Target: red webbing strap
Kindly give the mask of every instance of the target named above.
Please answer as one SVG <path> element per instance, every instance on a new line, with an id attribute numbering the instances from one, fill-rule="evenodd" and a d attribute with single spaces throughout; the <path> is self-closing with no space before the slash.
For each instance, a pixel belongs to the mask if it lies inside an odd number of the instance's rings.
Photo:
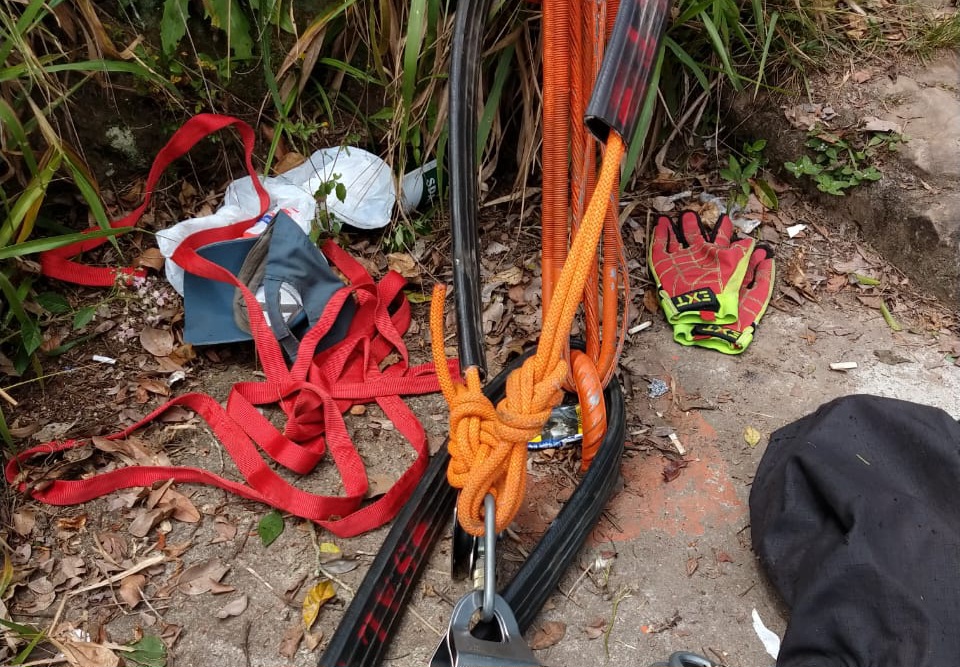
<path id="1" fill-rule="evenodd" d="M 146 181 L 144 199 L 141 205 L 122 219 L 110 223 L 112 228 L 131 227 L 137 223 L 149 205 L 152 193 L 161 175 L 172 162 L 186 154 L 200 140 L 215 132 L 230 126 L 235 127 L 243 142 L 245 163 L 260 199 L 261 211 L 253 220 L 259 219 L 269 205 L 269 198 L 254 170 L 252 163 L 255 134 L 252 128 L 241 120 L 232 117 L 215 114 L 198 114 L 186 122 L 157 154 Z M 94 249 L 106 242 L 107 238 L 93 238 L 41 253 L 40 258 L 42 273 L 49 277 L 73 283 L 91 286 L 112 286 L 119 275 L 142 276 L 145 271 L 132 267 L 118 269 L 111 267 L 96 267 L 82 264 L 71 259 L 81 253 Z M 94 227 L 84 231 L 89 232 L 99 230 Z M 230 238 L 237 238 L 238 234 L 234 233 Z M 248 227 L 251 221 L 245 221 Z"/>
<path id="2" fill-rule="evenodd" d="M 409 304 L 401 291 L 406 281 L 392 270 L 377 285 L 360 263 L 330 240 L 322 250 L 351 283 L 334 294 L 320 318 L 302 340 L 294 366 L 290 370 L 253 294 L 232 273 L 196 254 L 203 245 L 240 236 L 252 220 L 197 233 L 184 240 L 173 254 L 174 261 L 191 273 L 233 284 L 240 289 L 247 303 L 252 335 L 267 378 L 262 382 L 240 382 L 231 388 L 225 408 L 210 396 L 195 393 L 177 397 L 109 439 L 123 439 L 174 406 L 188 407 L 205 420 L 232 458 L 245 483 L 228 479 L 199 468 L 176 466 L 129 466 L 79 480 L 45 479 L 39 466 L 27 468 L 23 462 L 85 444 L 76 440 L 47 443 L 17 454 L 5 466 L 6 481 L 38 500 L 56 505 L 79 504 L 123 488 L 147 486 L 166 480 L 212 485 L 316 522 L 340 537 L 350 537 L 380 526 L 394 516 L 412 492 L 427 465 L 429 454 L 424 428 L 400 396 L 437 392 L 439 388 L 433 363 L 411 367 L 402 337 L 411 321 Z M 416 451 L 416 459 L 381 498 L 364 505 L 369 486 L 364 463 L 350 438 L 342 414 L 353 405 L 375 401 Z M 194 118 L 178 131 L 158 156 L 148 177 L 144 204 L 115 225 L 135 225 L 163 169 L 207 134 L 234 124 L 243 138 L 247 165 L 261 198 L 261 216 L 270 202 L 252 168 L 253 131 L 240 120 L 204 114 Z M 301 476 L 312 472 L 328 450 L 343 481 L 343 496 L 316 495 L 293 486 L 274 471 L 259 452 Z M 111 269 L 87 267 L 68 260 L 73 251 L 47 257 L 44 272 L 85 284 L 112 284 L 117 273 Z M 315 347 L 331 328 L 347 299 L 355 299 L 356 309 L 345 339 L 318 354 Z M 282 433 L 256 407 L 278 403 L 288 418 Z M 381 369 L 387 356 L 395 353 L 399 360 Z M 85 242 L 82 249 L 90 249 L 103 241 Z M 449 361 L 450 372 L 458 375 L 456 361 Z"/>
<path id="3" fill-rule="evenodd" d="M 407 366 L 407 352 L 401 340 L 399 348 L 381 342 L 401 331 L 395 325 L 409 323 L 409 306 L 404 298 L 398 310 L 380 321 L 377 316 L 399 293 L 396 288 L 403 280 L 392 273 L 372 290 L 359 290 L 368 296 L 357 308 L 347 339 L 311 359 L 307 381 L 289 376 L 279 381 L 245 382 L 233 385 L 225 409 L 210 396 L 194 393 L 175 398 L 109 439 L 122 439 L 152 421 L 174 405 L 189 408 L 205 420 L 230 455 L 246 483 L 237 482 L 198 468 L 173 466 L 129 466 L 79 480 L 43 480 L 40 471 L 22 466 L 27 460 L 82 445 L 83 441 L 44 444 L 18 454 L 6 464 L 6 480 L 41 501 L 61 505 L 85 502 L 123 488 L 147 486 L 165 480 L 212 485 L 318 523 L 340 537 L 350 537 L 379 526 L 393 517 L 409 496 L 427 465 L 429 454 L 424 428 L 399 396 L 435 392 L 438 387 L 433 365 Z M 376 501 L 363 505 L 368 483 L 364 465 L 349 436 L 341 414 L 353 404 L 375 401 L 415 450 L 417 457 L 389 491 Z M 343 480 L 344 493 L 341 497 L 308 493 L 288 483 L 269 466 L 258 449 L 299 475 L 311 472 L 328 450 Z M 256 407 L 278 403 L 288 409 L 285 433 L 278 430 Z M 402 360 L 381 371 L 385 349 L 398 354 Z M 311 358 L 306 337 L 297 358 Z M 328 307 L 321 319 L 335 318 L 336 308 Z M 340 291 L 348 295 L 352 287 Z M 384 330 L 377 329 L 378 319 Z"/>

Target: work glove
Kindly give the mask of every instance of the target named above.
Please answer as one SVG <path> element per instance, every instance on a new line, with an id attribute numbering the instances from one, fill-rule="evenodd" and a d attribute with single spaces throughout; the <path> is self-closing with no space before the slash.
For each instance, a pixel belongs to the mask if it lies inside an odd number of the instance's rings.
<path id="1" fill-rule="evenodd" d="M 732 324 L 738 321 L 738 301 L 741 287 L 755 243 L 752 237 L 733 241 L 734 227 L 727 214 L 722 215 L 712 230 L 705 228 L 698 214 L 685 210 L 677 223 L 666 216 L 661 216 L 655 225 L 648 255 L 648 263 L 657 286 L 660 303 L 669 322 L 674 325 L 703 323 Z"/>
<path id="2" fill-rule="evenodd" d="M 763 315 L 771 299 L 775 276 L 775 263 L 773 249 L 765 244 L 757 244 L 750 255 L 745 275 L 739 293 L 738 320 L 731 324 L 719 324 L 714 322 L 674 324 L 674 340 L 684 345 L 695 345 L 716 350 L 726 354 L 740 354 L 747 348 L 752 340 L 757 324 Z"/>

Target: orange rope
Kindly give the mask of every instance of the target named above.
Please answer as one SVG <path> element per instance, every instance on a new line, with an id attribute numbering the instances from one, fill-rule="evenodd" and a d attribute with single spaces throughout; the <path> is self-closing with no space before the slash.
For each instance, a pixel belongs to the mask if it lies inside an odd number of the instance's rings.
<path id="1" fill-rule="evenodd" d="M 601 235 L 625 148 L 622 138 L 611 130 L 596 187 L 562 269 L 543 323 L 543 333 L 536 352 L 508 377 L 505 398 L 495 407 L 482 393 L 478 368 L 466 368 L 465 384 L 455 383 L 449 373 L 444 355 L 443 307 L 445 289 L 441 284 L 434 287 L 430 320 L 433 356 L 442 392 L 450 407 L 450 437 L 448 447 L 451 457 L 447 475 L 450 484 L 459 489 L 458 520 L 468 533 L 478 536 L 484 533 L 483 507 L 485 494 L 493 492 L 496 500 L 496 531 L 502 531 L 510 524 L 522 504 L 526 482 L 527 443 L 541 431 L 552 409 L 562 398 L 561 386 L 567 374 L 567 365 L 563 358 L 571 327 Z"/>

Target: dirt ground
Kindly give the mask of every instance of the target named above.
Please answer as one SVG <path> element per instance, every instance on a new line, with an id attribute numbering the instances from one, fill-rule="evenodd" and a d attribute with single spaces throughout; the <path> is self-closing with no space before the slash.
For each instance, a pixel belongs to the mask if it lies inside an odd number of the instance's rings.
<path id="1" fill-rule="evenodd" d="M 648 320 L 653 325 L 629 335 L 620 366 L 628 408 L 627 449 L 622 466 L 623 482 L 587 545 L 527 636 L 544 666 L 646 665 L 681 649 L 698 651 L 729 667 L 772 665 L 753 629 L 752 610 L 781 635 L 789 615 L 763 576 L 751 551 L 748 506 L 751 480 L 771 432 L 836 397 L 854 393 L 880 394 L 934 405 L 960 417 L 960 344 L 955 313 L 913 291 L 908 281 L 857 239 L 853 224 L 825 220 L 796 196 L 785 195 L 782 213 L 766 218 L 760 235 L 776 243 L 779 277 L 772 304 L 749 351 L 737 357 L 676 345 L 662 316 L 644 308 L 644 241 L 649 220 L 635 209 L 627 237 L 635 296 L 631 327 Z M 74 664 L 102 667 L 143 636 L 160 637 L 169 648 L 161 664 L 172 666 L 240 665 L 267 667 L 315 665 L 387 529 L 344 540 L 287 516 L 282 535 L 265 547 L 256 529 L 268 509 L 214 489 L 175 485 L 187 502 L 181 511 L 147 526 L 150 499 L 129 491 L 66 509 L 42 505 L 5 491 L 2 537 L 14 574 L 3 603 L 22 628 L 6 629 L 5 665 L 29 640 L 25 627 L 47 630 L 74 648 L 96 641 L 105 652 L 83 654 Z M 61 359 L 42 392 L 35 384 L 15 393 L 19 406 L 10 415 L 28 445 L 56 437 L 110 433 L 166 398 L 158 385 L 144 380 L 173 377 L 133 338 L 107 334 Z M 535 241 L 514 230 L 485 237 L 485 277 L 500 276 L 487 309 L 490 362 L 494 372 L 535 330 Z M 387 665 L 427 665 L 455 601 L 468 589 L 448 577 L 449 537 L 440 545 L 388 653 Z M 528 500 L 503 547 L 505 572 L 526 553 L 556 514 L 577 479 L 573 457 L 532 456 Z M 375 480 L 390 480 L 412 461 L 412 452 L 376 408 L 348 417 L 348 426 Z M 230 473 L 229 457 L 192 415 L 182 414 L 141 434 L 151 447 L 163 444 L 170 459 Z M 255 377 L 256 364 L 240 345 L 182 361 L 187 371 L 171 393 L 202 389 L 222 400 L 232 382 Z M 160 282 L 124 303 L 131 320 L 176 329 L 177 302 Z M 446 437 L 446 406 L 437 395 L 409 399 L 436 452 Z M 304 637 L 302 615 L 304 596 L 326 575 L 336 590 Z M 417 360 L 427 358 L 426 307 L 419 304 L 408 344 Z M 328 466 L 297 483 L 311 490 L 337 491 L 338 483 Z M 59 650 L 42 642 L 27 664 L 55 664 Z M 490 252 L 492 245 L 515 242 L 530 252 Z M 116 365 L 90 363 L 92 353 L 117 357 Z M 651 398 L 652 380 L 666 382 L 667 394 Z M 785 230 L 785 222 L 807 225 L 794 239 Z M 681 458 L 667 436 L 673 430 L 685 451 Z M 88 450 L 90 470 L 108 464 Z M 856 362 L 852 371 L 830 370 L 836 362 Z M 881 315 L 881 300 L 891 312 L 898 330 Z M 876 286 L 849 279 L 853 274 L 875 278 Z"/>

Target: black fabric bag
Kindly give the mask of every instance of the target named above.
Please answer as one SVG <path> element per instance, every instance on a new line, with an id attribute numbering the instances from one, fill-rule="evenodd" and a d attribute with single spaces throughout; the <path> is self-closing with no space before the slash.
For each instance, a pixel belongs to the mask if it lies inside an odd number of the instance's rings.
<path id="1" fill-rule="evenodd" d="M 750 495 L 752 541 L 762 566 L 792 611 L 777 663 L 778 667 L 945 667 L 960 664 L 960 423 L 941 410 L 912 403 L 872 396 L 858 395 L 838 399 L 774 433 L 758 469 Z"/>

